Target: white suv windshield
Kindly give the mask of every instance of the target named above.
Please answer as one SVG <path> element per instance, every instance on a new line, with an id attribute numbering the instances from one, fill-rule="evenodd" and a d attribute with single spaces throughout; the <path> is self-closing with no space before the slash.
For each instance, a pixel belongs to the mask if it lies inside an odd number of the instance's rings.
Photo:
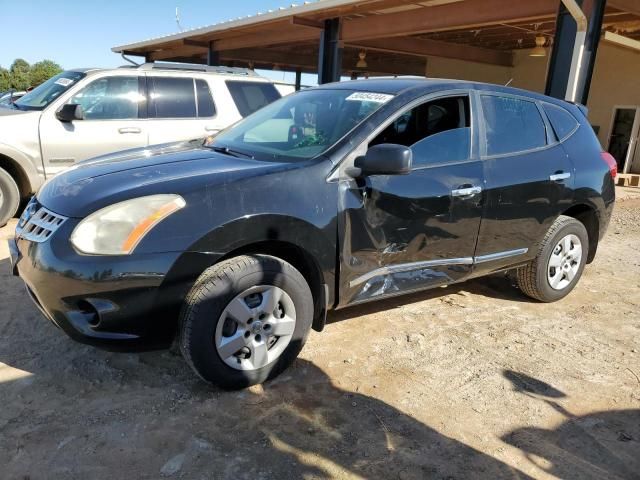
<path id="1" fill-rule="evenodd" d="M 391 99 L 392 95 L 364 91 L 319 89 L 305 91 L 285 97 L 259 110 L 231 128 L 216 136 L 208 146 L 231 154 L 235 153 L 253 157 L 258 160 L 275 161 L 295 161 L 313 158 L 322 154 L 366 118 Z"/>
<path id="2" fill-rule="evenodd" d="M 51 78 L 29 92 L 14 103 L 15 107 L 21 110 L 42 110 L 81 79 L 85 77 L 85 73 L 76 71 L 65 71 Z"/>

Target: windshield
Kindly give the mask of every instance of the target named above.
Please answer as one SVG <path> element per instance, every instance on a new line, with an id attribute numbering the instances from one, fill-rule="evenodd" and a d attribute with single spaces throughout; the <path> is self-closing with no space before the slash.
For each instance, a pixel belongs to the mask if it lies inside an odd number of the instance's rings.
<path id="1" fill-rule="evenodd" d="M 65 71 L 51 78 L 29 92 L 13 103 L 18 109 L 29 110 L 42 110 L 81 79 L 85 77 L 85 73 L 74 71 Z"/>
<path id="2" fill-rule="evenodd" d="M 268 161 L 299 161 L 321 155 L 357 125 L 391 99 L 393 95 L 350 90 L 336 90 L 319 89 L 305 91 L 285 97 L 263 108 L 214 138 L 207 146 L 223 149 L 228 153 L 237 153 Z"/>

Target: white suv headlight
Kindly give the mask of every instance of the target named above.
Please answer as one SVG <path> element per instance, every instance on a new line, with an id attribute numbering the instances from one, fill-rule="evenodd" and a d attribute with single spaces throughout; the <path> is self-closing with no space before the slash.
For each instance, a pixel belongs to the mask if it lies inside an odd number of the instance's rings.
<path id="1" fill-rule="evenodd" d="M 130 254 L 146 234 L 163 219 L 184 207 L 186 203 L 181 196 L 172 194 L 162 194 L 142 197 L 125 201 L 108 206 L 93 213 L 80 222 L 74 230 L 70 238 L 72 244 L 80 253 L 100 255 L 121 255 Z"/>

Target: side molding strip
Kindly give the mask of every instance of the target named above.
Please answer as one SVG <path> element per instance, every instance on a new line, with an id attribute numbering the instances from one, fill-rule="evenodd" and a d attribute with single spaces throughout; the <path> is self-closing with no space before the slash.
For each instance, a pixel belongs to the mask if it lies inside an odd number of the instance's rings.
<path id="1" fill-rule="evenodd" d="M 462 265 L 468 265 L 479 264 L 512 257 L 522 255 L 528 252 L 528 248 L 523 248 L 512 250 L 474 257 L 467 257 L 447 259 L 441 259 L 400 264 L 385 266 L 378 268 L 360 276 L 350 281 L 349 286 L 352 288 L 369 280 L 376 277 L 391 274 L 401 273 L 433 267 L 439 266 Z"/>
<path id="2" fill-rule="evenodd" d="M 463 257 L 465 258 L 441 259 L 408 263 L 386 266 L 373 270 L 356 278 L 349 283 L 349 287 L 354 287 L 371 279 L 372 278 L 384 275 L 407 272 L 436 266 L 459 265 L 473 265 L 473 257 Z"/>
<path id="3" fill-rule="evenodd" d="M 522 248 L 518 249 L 490 254 L 475 257 L 474 262 L 476 264 L 508 258 L 525 254 L 528 252 L 528 248 Z"/>

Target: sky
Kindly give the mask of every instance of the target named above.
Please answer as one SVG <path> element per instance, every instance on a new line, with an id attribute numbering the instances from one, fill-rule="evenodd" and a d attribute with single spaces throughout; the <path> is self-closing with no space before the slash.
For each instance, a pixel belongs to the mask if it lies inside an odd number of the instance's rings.
<path id="1" fill-rule="evenodd" d="M 12 0 L 0 0 L 0 66 L 8 68 L 15 58 L 23 58 L 31 63 L 44 59 L 52 59 L 64 68 L 87 67 L 115 67 L 126 63 L 119 55 L 111 52 L 112 47 L 131 43 L 159 36 L 179 32 L 175 12 L 179 8 L 181 26 L 185 29 L 198 27 L 290 5 L 283 0 L 241 0 L 231 1 L 209 0 L 109 0 L 105 1 L 87 0 L 26 0 L 19 2 Z M 284 72 L 272 72 L 268 76 L 278 80 L 293 81 L 294 74 Z"/>

